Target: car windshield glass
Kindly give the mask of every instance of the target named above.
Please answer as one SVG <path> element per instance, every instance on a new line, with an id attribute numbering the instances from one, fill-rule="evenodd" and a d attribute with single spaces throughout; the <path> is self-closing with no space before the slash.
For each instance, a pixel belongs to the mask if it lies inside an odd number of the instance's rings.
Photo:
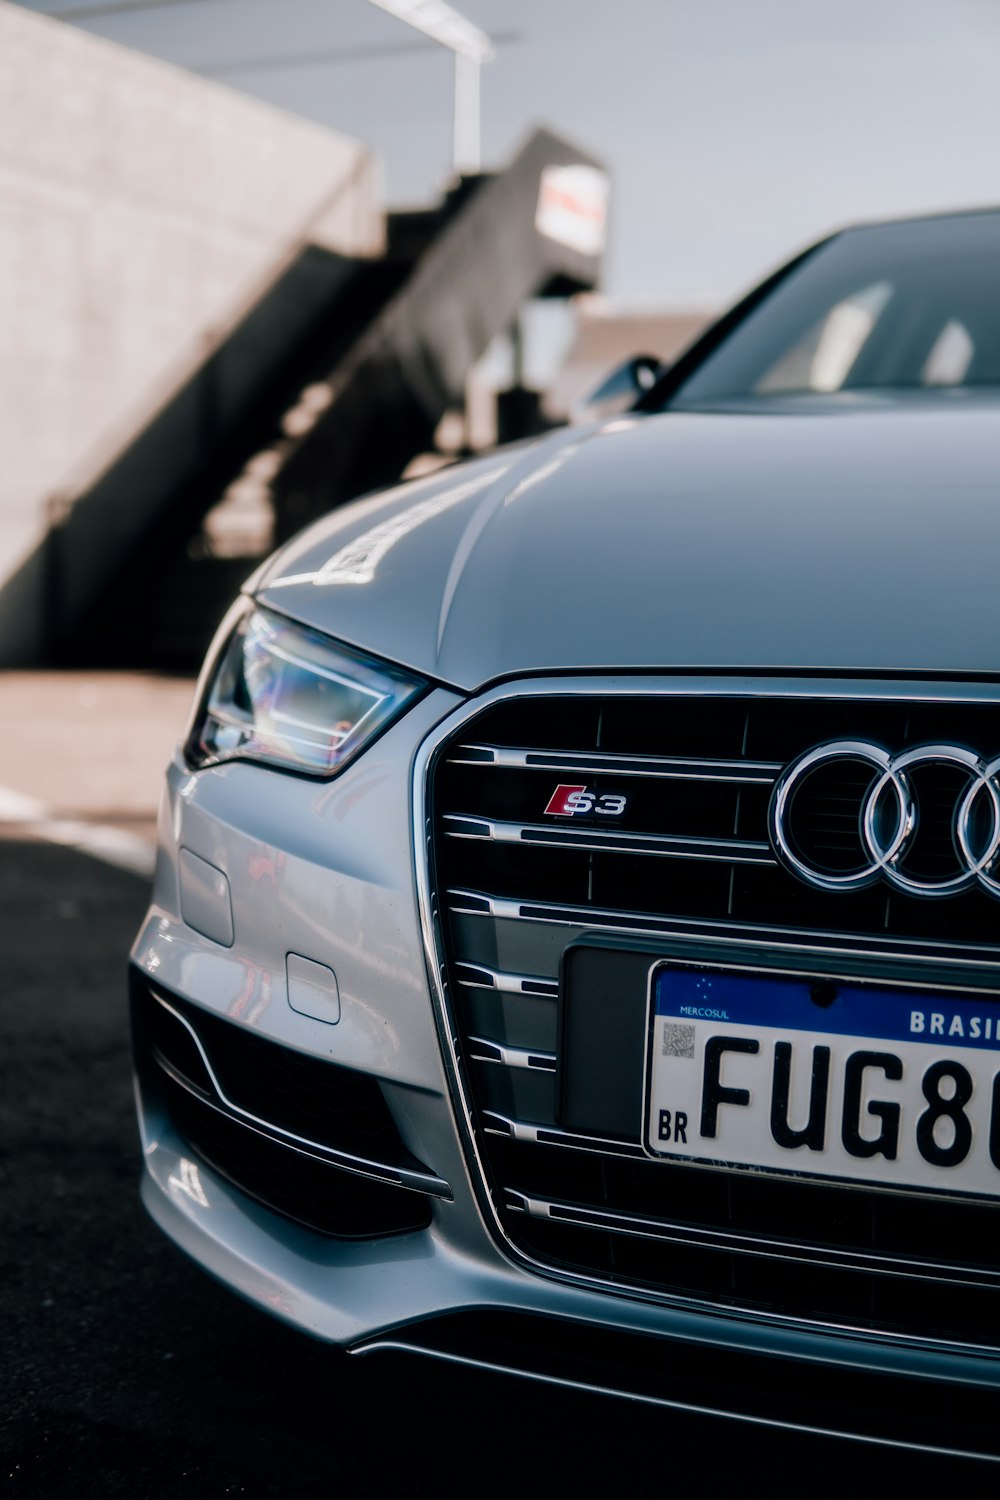
<path id="1" fill-rule="evenodd" d="M 674 392 L 669 405 L 689 407 L 725 401 L 870 391 L 945 392 L 969 387 L 1000 386 L 1000 214 L 990 213 L 846 230 L 811 253 L 781 280 Z"/>

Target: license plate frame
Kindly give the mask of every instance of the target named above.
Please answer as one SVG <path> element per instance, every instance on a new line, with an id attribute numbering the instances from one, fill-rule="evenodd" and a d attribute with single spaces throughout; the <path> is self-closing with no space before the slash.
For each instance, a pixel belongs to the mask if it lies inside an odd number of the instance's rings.
<path id="1" fill-rule="evenodd" d="M 665 955 L 650 963 L 647 976 L 641 1142 L 645 1154 L 654 1160 L 718 1171 L 921 1196 L 1000 1203 L 1000 990 L 919 983 L 780 967 L 731 964 Z M 967 1156 L 951 1167 L 923 1160 L 916 1178 L 909 1170 L 914 1152 L 910 1149 L 904 1177 L 882 1153 L 843 1161 L 843 1154 L 833 1150 L 820 1164 L 813 1149 L 775 1147 L 775 1153 L 679 1149 L 676 1140 L 653 1146 L 654 1111 L 662 1107 L 662 1069 L 657 1069 L 658 1023 L 672 1018 L 675 1024 L 693 1026 L 703 1088 L 704 1084 L 704 1039 L 719 1025 L 724 1036 L 743 1035 L 744 1022 L 725 1017 L 680 1015 L 680 986 L 674 997 L 678 1010 L 658 1009 L 662 976 L 685 976 L 686 980 L 721 980 L 739 987 L 763 984 L 789 997 L 795 990 L 794 1006 L 800 1019 L 814 1014 L 803 1009 L 805 989 L 836 990 L 836 1002 L 850 1001 L 848 1008 L 872 1004 L 882 1016 L 887 1009 L 921 1011 L 929 1028 L 931 1016 L 945 1016 L 945 1034 L 954 1015 L 979 1019 L 980 1031 L 989 1017 L 992 1035 L 959 1039 L 925 1033 L 925 1042 L 872 1032 L 873 1021 L 865 1016 L 867 1030 L 844 1027 L 842 1014 L 837 1027 L 772 1025 L 754 1022 L 772 1045 L 781 1039 L 776 1033 L 791 1030 L 793 1042 L 804 1032 L 819 1046 L 831 1045 L 831 1071 L 845 1068 L 848 1049 L 885 1052 L 924 1046 L 934 1049 L 935 1059 L 964 1064 L 971 1052 L 983 1057 L 974 1070 L 973 1144 Z M 929 1104 L 927 1093 L 916 1094 L 922 1108 L 916 1108 L 911 1087 L 906 1121 L 900 1120 L 900 1136 L 915 1130 L 915 1120 Z M 843 1087 L 826 1100 L 828 1135 L 832 1129 L 830 1117 L 844 1106 Z M 992 1094 L 989 1110 L 983 1105 L 983 1078 L 990 1075 Z M 904 1053 L 904 1080 L 908 1063 L 919 1063 L 916 1052 Z M 962 1171 L 969 1154 L 975 1156 L 976 1172 Z M 774 1088 L 774 1052 L 770 1056 L 772 1104 Z M 905 1088 L 902 1097 L 892 1096 L 890 1103 L 907 1103 Z M 869 1092 L 862 1095 L 862 1107 L 874 1101 Z M 991 1156 L 987 1173 L 983 1153 Z"/>

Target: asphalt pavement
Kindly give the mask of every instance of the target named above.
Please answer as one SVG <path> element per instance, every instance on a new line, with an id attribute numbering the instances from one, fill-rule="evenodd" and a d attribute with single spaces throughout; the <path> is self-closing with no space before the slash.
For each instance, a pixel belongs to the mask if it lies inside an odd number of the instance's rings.
<path id="1" fill-rule="evenodd" d="M 130 1500 L 243 1496 L 269 1500 L 383 1496 L 597 1496 L 647 1492 L 834 1493 L 850 1482 L 961 1486 L 964 1495 L 986 1494 L 995 1470 L 877 1453 L 868 1448 L 778 1434 L 401 1358 L 353 1360 L 269 1319 L 209 1279 L 157 1232 L 138 1202 L 140 1159 L 133 1114 L 126 1012 L 125 957 L 148 900 L 147 878 L 46 837 L 46 823 L 3 817 L 0 810 L 0 1492 L 33 1500 L 128 1496 Z M 132 823 L 151 820 L 159 767 L 135 795 Z M 98 787 L 89 812 L 69 799 L 60 811 L 106 819 L 118 805 Z M 36 798 L 44 772 L 27 759 L 18 791 Z M 159 757 L 159 733 L 148 733 L 151 762 Z M 13 778 L 0 752 L 0 788 Z"/>

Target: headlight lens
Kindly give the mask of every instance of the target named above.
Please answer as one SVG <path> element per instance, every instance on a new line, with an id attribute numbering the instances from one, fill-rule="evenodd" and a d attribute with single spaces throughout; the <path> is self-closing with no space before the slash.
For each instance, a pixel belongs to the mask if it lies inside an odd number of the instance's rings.
<path id="1" fill-rule="evenodd" d="M 187 759 L 196 768 L 242 758 L 309 773 L 330 775 L 344 767 L 427 686 L 422 680 L 264 610 L 249 605 L 217 659 L 186 746 Z"/>

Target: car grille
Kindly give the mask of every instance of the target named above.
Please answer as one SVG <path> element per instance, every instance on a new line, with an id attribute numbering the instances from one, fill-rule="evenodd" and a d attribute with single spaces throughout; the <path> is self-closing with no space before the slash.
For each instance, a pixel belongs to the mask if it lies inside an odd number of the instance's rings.
<path id="1" fill-rule="evenodd" d="M 977 889 L 932 902 L 880 885 L 846 893 L 815 890 L 785 870 L 771 850 L 767 814 L 774 785 L 784 766 L 824 741 L 864 738 L 893 750 L 946 741 L 992 756 L 1000 752 L 1000 705 L 965 694 L 863 696 L 852 694 L 759 693 L 531 694 L 503 699 L 468 721 L 436 752 L 429 771 L 431 881 L 444 952 L 448 1015 L 488 1193 L 506 1240 L 533 1261 L 628 1288 L 827 1322 L 1000 1347 L 1000 1204 L 772 1178 L 647 1159 L 641 1145 L 641 1068 L 637 1068 L 631 1110 L 604 1129 L 569 1127 L 560 1108 L 559 972 L 567 944 L 588 938 L 617 945 L 645 975 L 657 958 L 691 953 L 752 967 L 771 961 L 818 974 L 836 972 L 977 989 L 1000 989 L 1000 901 Z M 826 785 L 807 811 L 816 842 L 836 854 L 857 836 L 857 788 Z M 557 785 L 628 799 L 622 816 L 544 817 Z M 920 853 L 929 873 L 955 857 L 939 821 Z M 645 992 L 616 1017 L 620 1026 L 645 1027 Z M 926 784 L 921 796 L 946 802 L 953 788 Z"/>

